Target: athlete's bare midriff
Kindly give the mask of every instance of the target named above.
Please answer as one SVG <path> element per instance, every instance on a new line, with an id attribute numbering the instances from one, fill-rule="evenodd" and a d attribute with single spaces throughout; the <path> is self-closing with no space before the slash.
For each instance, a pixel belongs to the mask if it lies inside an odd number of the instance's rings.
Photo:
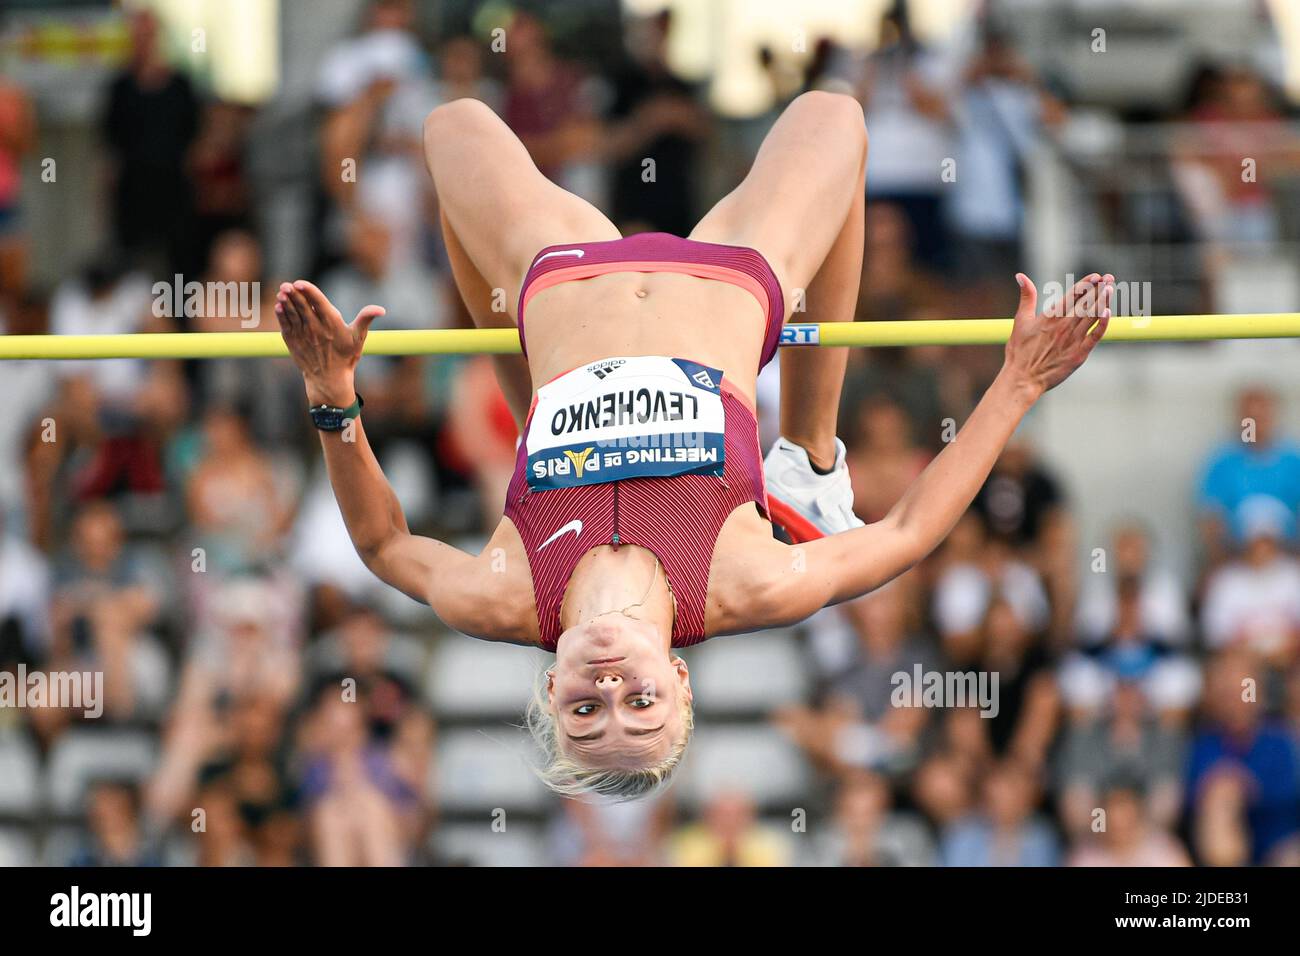
<path id="1" fill-rule="evenodd" d="M 689 359 L 722 370 L 728 383 L 753 405 L 757 371 L 765 333 L 764 310 L 750 292 L 726 282 L 673 273 L 616 272 L 578 281 L 567 282 L 539 291 L 529 301 L 524 320 L 530 370 L 535 388 L 578 366 L 613 356 L 657 355 Z"/>

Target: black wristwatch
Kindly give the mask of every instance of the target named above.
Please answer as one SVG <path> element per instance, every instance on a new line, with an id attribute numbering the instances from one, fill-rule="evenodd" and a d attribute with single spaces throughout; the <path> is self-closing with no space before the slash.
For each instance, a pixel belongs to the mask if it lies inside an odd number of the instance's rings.
<path id="1" fill-rule="evenodd" d="M 361 395 L 357 392 L 355 400 L 350 406 L 343 408 L 326 404 L 309 407 L 309 413 L 316 428 L 322 431 L 340 431 L 345 428 L 349 420 L 357 418 L 364 403 Z"/>

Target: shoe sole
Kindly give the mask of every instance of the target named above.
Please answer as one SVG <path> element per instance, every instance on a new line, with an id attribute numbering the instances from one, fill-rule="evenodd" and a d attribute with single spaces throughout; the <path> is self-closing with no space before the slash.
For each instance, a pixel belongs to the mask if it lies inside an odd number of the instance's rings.
<path id="1" fill-rule="evenodd" d="M 794 543 L 804 543 L 826 537 L 825 533 L 790 505 L 769 494 L 768 506 L 772 521 L 784 528 Z"/>

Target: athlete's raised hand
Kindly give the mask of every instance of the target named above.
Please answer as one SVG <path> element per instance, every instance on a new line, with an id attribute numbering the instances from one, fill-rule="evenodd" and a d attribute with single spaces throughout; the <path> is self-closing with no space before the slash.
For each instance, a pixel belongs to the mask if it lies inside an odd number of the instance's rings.
<path id="1" fill-rule="evenodd" d="M 352 403 L 354 369 L 361 356 L 367 332 L 374 319 L 385 314 L 385 309 L 376 305 L 366 305 L 350 324 L 344 322 L 340 313 L 314 284 L 303 280 L 280 284 L 275 308 L 282 335 L 293 360 L 303 375 L 311 404 L 347 405 Z"/>
<path id="2" fill-rule="evenodd" d="M 1038 395 L 1061 383 L 1081 365 L 1104 335 L 1110 318 L 1114 289 L 1114 276 L 1093 273 L 1079 281 L 1068 294 L 1041 313 L 1037 313 L 1037 289 L 1025 274 L 1017 274 L 1016 278 L 1021 287 L 1020 300 L 1011 336 L 1006 347 L 1005 368 L 1014 374 L 1018 383 Z"/>

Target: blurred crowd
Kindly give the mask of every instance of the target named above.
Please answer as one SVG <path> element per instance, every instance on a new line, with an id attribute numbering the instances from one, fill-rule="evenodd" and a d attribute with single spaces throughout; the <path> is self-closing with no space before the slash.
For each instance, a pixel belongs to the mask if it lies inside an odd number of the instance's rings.
<path id="1" fill-rule="evenodd" d="M 1300 452 L 1275 394 L 1251 387 L 1185 489 L 1200 529 L 1196 581 L 1174 575 L 1158 529 L 1125 514 L 1091 556 L 1080 546 L 1069 494 L 1028 440 L 1015 438 L 951 539 L 924 564 L 879 592 L 816 616 L 796 637 L 815 681 L 807 700 L 766 714 L 813 768 L 805 830 L 742 790 L 722 790 L 691 815 L 673 797 L 617 807 L 555 800 L 545 822 L 549 862 L 712 865 L 1071 865 L 1300 864 Z M 287 361 L 113 362 L 5 363 L 7 406 L 0 435 L 0 668 L 104 673 L 104 716 L 88 722 L 71 709 L 0 710 L 0 736 L 21 736 L 47 764 L 71 735 L 145 730 L 157 754 L 137 771 L 107 765 L 81 782 L 64 820 L 47 807 L 37 824 L 73 823 L 80 836 L 64 862 L 89 865 L 475 862 L 440 849 L 436 711 L 421 677 L 433 626 L 420 610 L 375 582 L 352 552 L 324 475 L 299 376 Z M 496 108 L 553 180 L 599 204 L 623 230 L 688 233 L 711 195 L 735 184 L 775 111 L 804 88 L 846 89 L 862 100 L 871 134 L 866 248 L 858 320 L 1010 314 L 1025 222 L 1024 163 L 1069 115 L 1069 96 L 1033 74 L 1007 35 L 988 29 L 960 65 L 924 47 L 894 13 L 870 55 L 821 41 L 803 73 L 791 77 L 768 50 L 760 54 L 778 101 L 771 114 L 743 123 L 721 119 L 666 64 L 667 15 L 627 21 L 621 62 L 598 69 L 564 52 L 544 18 L 515 14 L 499 56 L 483 36 L 421 34 L 410 2 L 373 0 L 359 28 L 322 60 L 313 105 L 317 135 L 310 275 L 347 317 L 369 301 L 385 305 L 387 328 L 468 326 L 452 283 L 419 143 L 422 118 L 440 102 L 471 95 Z M 0 318 L 7 333 L 274 330 L 273 289 L 284 276 L 268 274 L 245 153 L 253 109 L 212 100 L 164 57 L 154 15 L 130 13 L 131 58 L 103 94 L 102 143 L 113 169 L 101 196 L 111 224 L 110 250 L 45 292 L 28 284 L 18 165 L 37 140 L 37 117 L 22 88 L 0 81 Z M 513 459 L 515 429 L 483 357 L 366 358 L 358 371 L 369 436 L 415 530 L 471 544 L 496 522 Z M 945 420 L 962 422 L 1001 362 L 997 349 L 933 347 L 854 352 L 840 417 L 860 517 L 879 520 L 943 445 Z M 1233 170 L 1189 148 L 1172 172 L 1190 196 L 1188 218 L 1211 258 L 1221 242 L 1275 238 L 1278 212 L 1265 182 L 1246 189 Z M 1188 114 L 1212 138 L 1224 118 L 1281 121 L 1282 103 L 1258 76 L 1236 66 L 1202 76 Z M 997 673 L 998 712 L 894 706 L 894 674 L 927 671 Z M 177 311 L 153 283 L 174 276 L 256 293 Z M 765 439 L 775 436 L 776 379 L 761 383 Z M 1280 157 L 1300 156 L 1279 123 L 1268 145 Z M 963 169 L 954 182 L 935 174 L 949 156 Z"/>

